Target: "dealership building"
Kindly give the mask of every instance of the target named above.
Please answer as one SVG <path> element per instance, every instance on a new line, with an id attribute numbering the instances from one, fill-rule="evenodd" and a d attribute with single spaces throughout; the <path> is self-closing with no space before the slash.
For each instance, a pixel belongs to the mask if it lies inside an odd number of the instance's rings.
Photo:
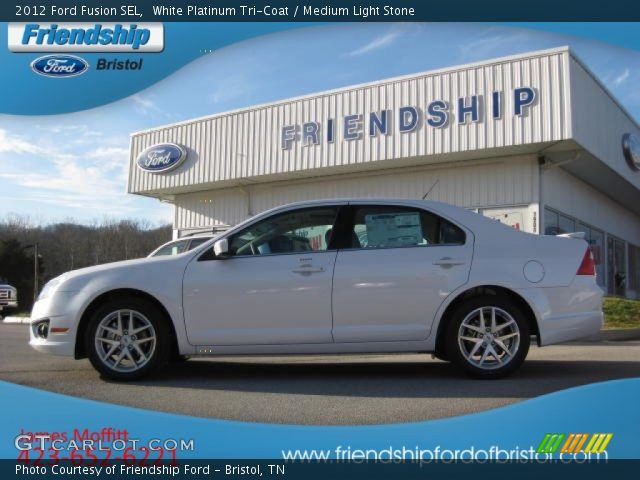
<path id="1" fill-rule="evenodd" d="M 459 205 L 536 235 L 583 231 L 591 245 L 597 262 L 598 281 L 609 294 L 640 298 L 640 127 L 593 73 L 566 46 L 373 82 L 208 116 L 134 133 L 131 138 L 128 192 L 151 197 L 174 204 L 174 237 L 225 228 L 267 209 L 290 202 L 319 198 L 376 197 L 428 198 Z"/>

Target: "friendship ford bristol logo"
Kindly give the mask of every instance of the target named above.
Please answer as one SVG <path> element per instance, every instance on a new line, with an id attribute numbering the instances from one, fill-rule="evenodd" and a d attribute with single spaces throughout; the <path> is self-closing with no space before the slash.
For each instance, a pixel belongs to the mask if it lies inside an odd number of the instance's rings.
<path id="1" fill-rule="evenodd" d="M 145 171 L 153 173 L 161 173 L 170 171 L 178 167 L 187 158 L 187 153 L 184 147 L 173 143 L 165 143 L 152 146 L 141 152 L 137 158 L 137 163 L 138 167 Z"/>
<path id="2" fill-rule="evenodd" d="M 71 55 L 47 55 L 35 59 L 31 64 L 32 70 L 37 74 L 49 77 L 60 78 L 72 77 L 80 75 L 86 72 L 90 65 L 83 59 L 79 57 Z"/>

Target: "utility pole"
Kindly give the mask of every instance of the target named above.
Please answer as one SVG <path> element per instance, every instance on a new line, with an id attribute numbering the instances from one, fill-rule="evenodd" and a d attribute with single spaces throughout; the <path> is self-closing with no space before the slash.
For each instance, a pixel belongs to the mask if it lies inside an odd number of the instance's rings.
<path id="1" fill-rule="evenodd" d="M 29 248 L 33 248 L 34 250 L 33 254 L 34 270 L 33 295 L 33 299 L 34 305 L 36 301 L 38 296 L 39 274 L 39 262 L 38 247 L 37 242 L 33 244 L 27 245 L 22 248 L 23 251 Z"/>
<path id="2" fill-rule="evenodd" d="M 38 294 L 39 279 L 38 250 L 38 245 L 36 242 L 34 245 L 34 286 L 33 299 L 34 305 L 37 300 Z"/>

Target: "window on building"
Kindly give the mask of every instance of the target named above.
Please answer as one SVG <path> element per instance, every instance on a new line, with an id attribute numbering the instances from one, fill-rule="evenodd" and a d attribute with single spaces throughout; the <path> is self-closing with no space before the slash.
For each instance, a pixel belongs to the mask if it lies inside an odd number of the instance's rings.
<path id="1" fill-rule="evenodd" d="M 604 236 L 604 232 L 591 227 L 588 240 L 593 254 L 596 265 L 597 283 L 604 288 L 605 284 L 605 274 L 604 251 L 605 247 Z"/>
<path id="2" fill-rule="evenodd" d="M 626 292 L 626 285 L 628 280 L 627 275 L 627 268 L 625 256 L 625 250 L 626 246 L 624 241 L 608 234 L 607 239 L 607 293 L 613 295 L 624 296 Z"/>
<path id="3" fill-rule="evenodd" d="M 563 214 L 559 214 L 558 219 L 558 228 L 559 234 L 571 233 L 576 231 L 576 225 L 574 219 Z"/>
<path id="4" fill-rule="evenodd" d="M 605 275 L 605 232 L 578 220 L 549 208 L 545 208 L 545 234 L 550 235 L 556 235 L 564 233 L 579 232 L 584 232 L 586 240 L 590 246 L 596 265 L 597 283 L 604 288 L 605 286 L 610 284 Z"/>
<path id="5" fill-rule="evenodd" d="M 628 293 L 632 294 L 635 298 L 640 299 L 640 247 L 629 244 L 628 257 Z"/>
<path id="6" fill-rule="evenodd" d="M 584 232 L 586 240 L 590 247 L 596 266 L 597 281 L 599 285 L 603 286 L 605 285 L 603 256 L 604 246 L 604 233 L 597 229 L 593 228 L 582 222 L 577 222 L 576 229 L 577 232 Z"/>
<path id="7" fill-rule="evenodd" d="M 544 231 L 545 235 L 556 235 L 560 233 L 558 229 L 559 217 L 558 213 L 545 207 L 545 227 Z"/>

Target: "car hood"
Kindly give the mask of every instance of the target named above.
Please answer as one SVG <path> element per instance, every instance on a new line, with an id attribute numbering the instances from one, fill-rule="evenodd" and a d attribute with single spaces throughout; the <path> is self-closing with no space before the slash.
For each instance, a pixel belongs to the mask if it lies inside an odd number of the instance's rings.
<path id="1" fill-rule="evenodd" d="M 178 271 L 182 271 L 192 256 L 188 255 L 179 255 L 163 257 L 149 257 L 138 259 L 115 262 L 69 271 L 50 281 L 58 291 L 80 291 L 96 279 L 109 279 L 116 284 L 126 284 L 128 279 L 136 279 L 153 278 L 157 275 L 171 275 Z"/>

